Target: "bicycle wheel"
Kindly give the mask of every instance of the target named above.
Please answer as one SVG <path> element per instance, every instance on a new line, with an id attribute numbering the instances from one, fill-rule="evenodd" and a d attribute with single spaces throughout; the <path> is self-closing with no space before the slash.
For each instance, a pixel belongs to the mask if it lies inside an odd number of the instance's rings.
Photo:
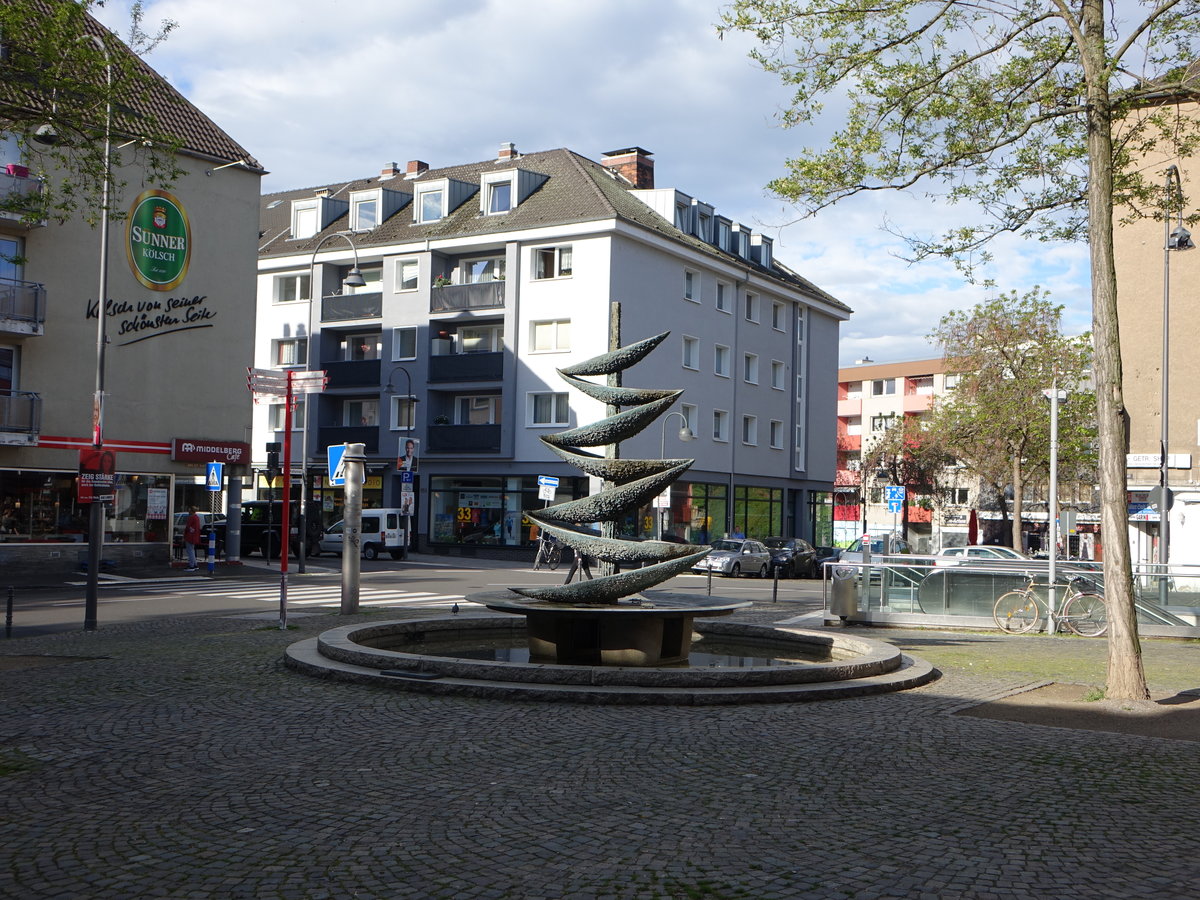
<path id="1" fill-rule="evenodd" d="M 545 543 L 539 543 L 533 566 L 533 570 L 539 570 L 545 558 Z"/>
<path id="2" fill-rule="evenodd" d="M 547 551 L 548 560 L 547 560 L 550 570 L 556 570 L 561 561 L 562 553 L 561 547 L 557 542 L 551 547 Z"/>
<path id="3" fill-rule="evenodd" d="M 1076 595 L 1070 599 L 1064 608 L 1062 619 L 1070 630 L 1081 636 L 1093 637 L 1102 635 L 1107 630 L 1107 617 L 1104 599 L 1098 594 L 1084 592 Z"/>
<path id="4" fill-rule="evenodd" d="M 1021 634 L 1034 630 L 1039 620 L 1039 612 L 1037 602 L 1031 592 L 1023 591 L 1011 591 L 1000 596 L 996 601 L 993 612 L 997 626 L 1004 632 L 1012 634 Z"/>

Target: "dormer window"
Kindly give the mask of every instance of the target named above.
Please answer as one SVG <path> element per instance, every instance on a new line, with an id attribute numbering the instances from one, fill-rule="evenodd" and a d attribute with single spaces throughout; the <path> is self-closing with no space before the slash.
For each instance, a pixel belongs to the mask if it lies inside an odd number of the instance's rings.
<path id="1" fill-rule="evenodd" d="M 351 230 L 356 231 L 370 231 L 379 224 L 379 199 L 375 193 L 363 195 L 352 195 L 351 204 Z"/>
<path id="2" fill-rule="evenodd" d="M 547 176 L 521 168 L 509 168 L 504 170 L 483 173 L 481 177 L 480 202 L 480 213 L 484 215 L 502 215 L 514 209 L 545 181 Z"/>
<path id="3" fill-rule="evenodd" d="M 332 222 L 347 211 L 349 204 L 346 200 L 329 196 L 323 189 L 317 196 L 292 201 L 291 218 L 291 236 L 293 240 L 303 240 L 313 237 L 329 226 Z"/>
<path id="4" fill-rule="evenodd" d="M 313 237 L 319 230 L 317 200 L 293 204 L 292 227 L 292 237 L 298 240 Z"/>
<path id="5" fill-rule="evenodd" d="M 448 178 L 442 178 L 413 185 L 416 195 L 414 218 L 416 224 L 429 224 L 449 215 L 456 210 L 469 198 L 480 190 L 479 185 Z"/>
<path id="6" fill-rule="evenodd" d="M 418 185 L 416 209 L 418 223 L 428 223 L 440 220 L 445 214 L 445 202 L 446 192 L 440 185 L 434 186 L 432 185 L 424 190 Z"/>
<path id="7" fill-rule="evenodd" d="M 511 209 L 512 201 L 512 185 L 510 180 L 488 184 L 486 197 L 488 214 L 498 214 L 507 212 Z"/>

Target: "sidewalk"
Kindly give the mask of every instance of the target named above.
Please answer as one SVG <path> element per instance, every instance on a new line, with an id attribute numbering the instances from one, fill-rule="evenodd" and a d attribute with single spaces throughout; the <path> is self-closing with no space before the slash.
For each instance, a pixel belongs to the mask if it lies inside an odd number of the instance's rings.
<path id="1" fill-rule="evenodd" d="M 1103 671 L 1103 641 L 868 629 L 939 664 L 945 676 L 927 687 L 898 694 L 795 705 L 712 708 L 607 707 L 457 700 L 314 680 L 283 668 L 283 647 L 337 625 L 379 618 L 314 615 L 284 633 L 255 618 L 194 617 L 18 640 L 0 644 L 0 775 L 0 821 L 8 864 L 0 870 L 0 897 L 44 898 L 388 898 L 571 900 L 794 900 L 798 898 L 1193 898 L 1200 894 L 1200 807 L 1195 802 L 1200 743 L 1037 725 L 964 715 L 1065 674 Z M 1147 672 L 1166 691 L 1200 687 L 1200 644 L 1146 641 Z M 763 602 L 744 612 L 749 621 L 778 621 L 787 611 Z"/>

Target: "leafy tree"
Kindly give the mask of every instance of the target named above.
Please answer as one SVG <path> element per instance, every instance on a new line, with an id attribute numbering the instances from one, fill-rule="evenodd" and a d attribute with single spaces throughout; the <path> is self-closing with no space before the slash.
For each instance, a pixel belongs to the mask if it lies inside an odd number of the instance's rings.
<path id="1" fill-rule="evenodd" d="M 1064 337 L 1061 333 L 1062 307 L 1050 304 L 1045 291 L 1035 288 L 1023 296 L 1014 291 L 976 306 L 971 312 L 955 311 L 945 316 L 930 338 L 943 345 L 947 373 L 960 377 L 954 392 L 936 405 L 930 427 L 946 445 L 955 448 L 957 457 L 1002 495 L 1005 484 L 1012 486 L 1011 545 L 1020 549 L 1024 499 L 1028 483 L 1048 478 L 1051 439 L 1048 402 L 1043 392 L 1055 384 L 1074 398 L 1072 403 L 1059 406 L 1058 453 L 1066 469 L 1074 471 L 1089 461 L 1094 440 L 1095 399 L 1085 385 L 1091 354 L 1089 337 Z"/>
<path id="2" fill-rule="evenodd" d="M 1180 114 L 1176 102 L 1199 97 L 1187 69 L 1200 47 L 1200 5 L 1194 0 L 1167 0 L 1110 6 L 1105 0 L 786 0 L 736 0 L 723 12 L 720 30 L 744 30 L 760 40 L 753 56 L 795 91 L 782 119 L 787 126 L 806 124 L 819 114 L 824 99 L 848 95 L 844 123 L 823 148 L 804 150 L 769 187 L 811 214 L 861 192 L 940 185 L 947 200 L 971 202 L 981 218 L 937 237 L 911 238 L 915 259 L 941 254 L 969 266 L 985 258 L 987 241 L 1009 231 L 1049 239 L 1086 237 L 1090 248 L 1105 561 L 1105 579 L 1110 621 L 1108 695 L 1124 700 L 1148 697 L 1136 627 L 1129 547 L 1126 542 L 1125 473 L 1126 427 L 1118 330 L 1113 240 L 1114 203 L 1134 216 L 1152 213 L 1162 199 L 1156 171 L 1138 169 L 1140 159 L 1189 155 L 1200 142 L 1196 120 Z"/>
<path id="3" fill-rule="evenodd" d="M 883 472 L 889 484 L 905 486 L 907 497 L 901 515 L 901 531 L 904 539 L 908 541 L 909 510 L 912 505 L 927 502 L 936 504 L 941 500 L 945 472 L 954 459 L 941 442 L 938 435 L 930 430 L 922 416 L 901 416 L 885 430 L 862 452 L 863 471 Z"/>
<path id="4" fill-rule="evenodd" d="M 119 161 L 119 145 L 131 146 L 148 180 L 167 187 L 181 174 L 174 160 L 180 141 L 168 133 L 154 110 L 172 104 L 177 96 L 138 58 L 164 40 L 176 24 L 167 20 L 152 34 L 145 30 L 142 2 L 133 3 L 128 46 L 90 17 L 89 10 L 103 4 L 103 0 L 0 0 L 0 132 L 12 136 L 43 186 L 40 192 L 12 192 L 0 201 L 1 209 L 33 223 L 51 218 L 62 222 L 78 213 L 94 223 L 101 213 L 98 202 L 106 176 L 113 200 L 124 185 L 112 175 Z M 106 159 L 106 130 L 111 138 Z"/>

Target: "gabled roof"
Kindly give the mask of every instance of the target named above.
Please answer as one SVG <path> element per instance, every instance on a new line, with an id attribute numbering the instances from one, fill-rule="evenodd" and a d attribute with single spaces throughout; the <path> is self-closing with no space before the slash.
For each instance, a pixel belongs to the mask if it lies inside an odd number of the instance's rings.
<path id="1" fill-rule="evenodd" d="M 419 184 L 448 178 L 480 186 L 482 175 L 514 167 L 545 176 L 545 180 L 522 202 L 502 215 L 482 215 L 477 196 L 467 199 L 445 217 L 429 224 L 414 223 L 411 202 L 372 230 L 354 233 L 354 242 L 360 252 L 366 248 L 431 239 L 459 238 L 611 219 L 618 219 L 661 235 L 720 260 L 769 276 L 848 313 L 850 308 L 777 261 L 769 269 L 720 249 L 680 230 L 631 193 L 629 184 L 604 166 L 565 148 L 526 154 L 510 160 L 489 160 L 422 172 L 419 177 L 373 177 L 269 194 L 262 196 L 260 259 L 310 253 L 326 235 L 349 230 L 349 213 L 343 213 L 315 236 L 304 240 L 290 239 L 292 201 L 311 199 L 323 190 L 337 200 L 348 201 L 351 193 L 378 187 L 412 194 Z"/>

